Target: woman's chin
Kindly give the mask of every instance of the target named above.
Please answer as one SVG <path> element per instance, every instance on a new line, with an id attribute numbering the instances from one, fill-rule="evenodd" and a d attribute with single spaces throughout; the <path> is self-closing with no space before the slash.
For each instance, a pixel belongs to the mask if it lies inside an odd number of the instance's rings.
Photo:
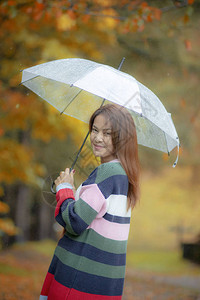
<path id="1" fill-rule="evenodd" d="M 102 157 L 102 153 L 100 151 L 93 149 L 93 153 L 95 157 Z"/>

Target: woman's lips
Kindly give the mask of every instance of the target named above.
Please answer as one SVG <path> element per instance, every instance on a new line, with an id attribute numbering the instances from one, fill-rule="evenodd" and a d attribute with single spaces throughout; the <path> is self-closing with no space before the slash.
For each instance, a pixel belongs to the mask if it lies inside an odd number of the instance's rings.
<path id="1" fill-rule="evenodd" d="M 103 149 L 103 146 L 99 145 L 95 145 L 94 143 L 93 147 L 94 145 L 95 150 L 99 150 Z"/>

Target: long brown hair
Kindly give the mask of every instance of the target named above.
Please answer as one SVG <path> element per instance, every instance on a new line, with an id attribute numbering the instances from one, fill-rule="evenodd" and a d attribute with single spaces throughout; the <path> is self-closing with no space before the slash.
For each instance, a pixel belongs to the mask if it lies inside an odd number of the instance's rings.
<path id="1" fill-rule="evenodd" d="M 106 119 L 110 122 L 112 129 L 112 140 L 114 149 L 114 153 L 119 160 L 126 173 L 128 177 L 129 182 L 128 197 L 128 207 L 134 207 L 139 198 L 139 175 L 140 171 L 138 155 L 138 150 L 137 137 L 135 125 L 132 117 L 128 110 L 123 107 L 119 106 L 115 104 L 109 104 L 102 106 L 94 112 L 90 119 L 89 124 L 89 130 L 91 133 L 93 124 L 95 119 L 98 115 L 103 114 Z"/>

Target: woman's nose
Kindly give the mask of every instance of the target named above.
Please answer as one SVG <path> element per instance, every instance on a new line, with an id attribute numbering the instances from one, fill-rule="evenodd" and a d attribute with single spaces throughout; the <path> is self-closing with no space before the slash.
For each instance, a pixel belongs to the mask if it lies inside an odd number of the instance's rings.
<path id="1" fill-rule="evenodd" d="M 98 142 L 103 140 L 103 133 L 99 132 L 98 132 L 95 137 L 95 140 L 98 141 Z"/>

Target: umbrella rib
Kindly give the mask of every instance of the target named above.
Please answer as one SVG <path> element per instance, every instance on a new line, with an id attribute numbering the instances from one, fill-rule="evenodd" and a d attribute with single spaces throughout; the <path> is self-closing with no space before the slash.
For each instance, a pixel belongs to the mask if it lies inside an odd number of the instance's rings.
<path id="1" fill-rule="evenodd" d="M 81 93 L 82 89 L 70 100 L 70 101 L 67 105 L 61 113 L 60 111 L 60 115 L 62 115 L 64 112 L 69 106 L 77 96 Z"/>
<path id="2" fill-rule="evenodd" d="M 19 85 L 22 85 L 27 82 L 31 80 L 40 76 L 41 75 L 36 75 L 36 76 L 26 80 L 20 83 Z"/>
<path id="3" fill-rule="evenodd" d="M 170 156 L 170 154 L 167 142 L 166 133 L 164 132 L 163 131 L 166 143 L 167 153 L 168 151 L 168 156 Z"/>

